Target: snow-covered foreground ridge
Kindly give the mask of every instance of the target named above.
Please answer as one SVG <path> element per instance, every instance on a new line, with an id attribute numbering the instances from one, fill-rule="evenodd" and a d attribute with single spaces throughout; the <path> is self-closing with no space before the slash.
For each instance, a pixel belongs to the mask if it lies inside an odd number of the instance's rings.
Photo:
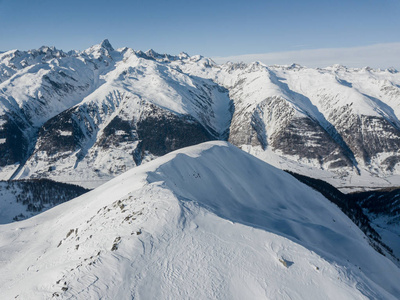
<path id="1" fill-rule="evenodd" d="M 210 59 L 198 55 L 192 56 L 182 53 L 176 56 L 157 53 L 151 50 L 144 52 L 126 48 L 116 49 L 107 40 L 82 52 L 72 51 L 67 53 L 50 46 L 28 51 L 10 51 L 0 54 L 0 153 L 0 179 L 50 178 L 59 181 L 82 184 L 87 187 L 95 187 L 133 167 L 177 149 L 211 140 L 227 140 L 248 152 L 280 168 L 323 178 L 338 187 L 380 187 L 400 184 L 400 73 L 395 70 L 352 69 L 337 65 L 321 69 L 306 68 L 298 65 L 284 66 L 266 66 L 260 63 L 217 65 Z"/>
<path id="2" fill-rule="evenodd" d="M 0 226 L 0 288 L 2 299 L 46 299 L 53 298 L 92 299 L 338 299 L 398 299 L 400 292 L 398 281 L 400 270 L 389 260 L 372 249 L 361 231 L 336 207 L 318 193 L 297 181 L 291 176 L 263 162 L 225 142 L 209 142 L 173 152 L 127 172 L 79 198 L 67 202 L 28 220 Z"/>

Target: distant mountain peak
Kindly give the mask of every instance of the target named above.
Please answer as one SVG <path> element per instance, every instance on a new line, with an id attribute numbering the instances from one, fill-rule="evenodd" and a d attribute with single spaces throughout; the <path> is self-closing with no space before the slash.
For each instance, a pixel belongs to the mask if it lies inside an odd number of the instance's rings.
<path id="1" fill-rule="evenodd" d="M 114 51 L 114 49 L 108 39 L 104 39 L 101 43 L 100 45 L 103 49 L 104 48 L 109 51 Z"/>
<path id="2" fill-rule="evenodd" d="M 387 71 L 393 74 L 398 73 L 398 70 L 393 67 L 389 67 L 391 68 L 386 69 Z"/>
<path id="3" fill-rule="evenodd" d="M 145 54 L 150 57 L 157 58 L 161 56 L 162 55 L 158 53 L 152 49 L 150 49 L 146 51 Z"/>
<path id="4" fill-rule="evenodd" d="M 179 58 L 184 59 L 191 57 L 185 52 L 181 52 L 178 56 Z"/>
<path id="5" fill-rule="evenodd" d="M 290 70 L 297 69 L 301 69 L 304 67 L 302 66 L 301 65 L 296 63 L 292 63 L 292 64 L 288 66 L 289 71 Z"/>

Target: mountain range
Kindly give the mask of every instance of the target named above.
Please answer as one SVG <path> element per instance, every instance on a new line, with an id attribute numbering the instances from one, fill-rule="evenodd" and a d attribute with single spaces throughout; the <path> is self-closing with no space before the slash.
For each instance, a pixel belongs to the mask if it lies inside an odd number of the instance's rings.
<path id="1" fill-rule="evenodd" d="M 152 50 L 145 52 L 124 48 L 115 50 L 107 40 L 82 52 L 75 51 L 65 52 L 49 46 L 27 51 L 10 51 L 0 54 L 0 149 L 3 154 L 0 159 L 0 180 L 50 178 L 58 181 L 74 183 L 92 188 L 101 184 L 133 167 L 180 148 L 212 140 L 226 140 L 274 166 L 323 179 L 344 191 L 352 191 L 400 185 L 400 120 L 400 73 L 395 70 L 352 69 L 337 65 L 321 69 L 312 69 L 297 65 L 283 66 L 266 66 L 258 62 L 250 64 L 236 63 L 216 64 L 210 59 L 198 55 L 192 56 L 182 53 L 176 56 L 159 54 Z"/>
<path id="2" fill-rule="evenodd" d="M 394 69 L 348 68 L 338 65 L 317 69 L 297 65 L 267 66 L 259 62 L 215 64 L 212 59 L 199 56 L 160 54 L 152 50 L 144 52 L 126 48 L 114 49 L 108 39 L 86 50 L 65 52 L 52 47 L 23 51 L 16 50 L 0 53 L 0 262 L 0 294 L 7 299 L 55 299 L 154 299 L 211 299 L 398 299 L 400 292 L 396 279 L 400 277 L 400 201 L 400 73 Z"/>

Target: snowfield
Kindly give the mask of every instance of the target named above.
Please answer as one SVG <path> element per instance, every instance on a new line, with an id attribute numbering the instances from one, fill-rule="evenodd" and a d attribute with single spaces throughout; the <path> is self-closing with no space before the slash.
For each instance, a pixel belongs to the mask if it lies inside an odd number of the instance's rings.
<path id="1" fill-rule="evenodd" d="M 209 142 L 173 152 L 129 171 L 84 195 L 54 208 L 28 220 L 0 226 L 0 290 L 2 299 L 321 299 L 398 299 L 400 295 L 400 269 L 389 260 L 370 247 L 365 236 L 339 209 L 320 194 L 296 180 L 292 176 L 261 161 L 226 142 Z"/>

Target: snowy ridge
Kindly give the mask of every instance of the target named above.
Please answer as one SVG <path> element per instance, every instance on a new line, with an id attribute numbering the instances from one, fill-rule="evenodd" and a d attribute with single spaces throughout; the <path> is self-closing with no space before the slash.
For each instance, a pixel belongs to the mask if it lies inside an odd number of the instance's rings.
<path id="1" fill-rule="evenodd" d="M 400 293 L 397 280 L 400 271 L 393 263 L 373 250 L 360 230 L 332 204 L 320 194 L 300 183 L 289 175 L 247 154 L 226 142 L 212 142 L 176 151 L 125 173 L 91 192 L 26 221 L 1 226 L 0 245 L 0 287 L 3 297 L 26 299 L 61 298 L 136 298 L 140 299 L 161 298 L 185 299 L 189 298 L 250 299 L 280 298 L 303 299 L 372 299 L 396 299 Z"/>

